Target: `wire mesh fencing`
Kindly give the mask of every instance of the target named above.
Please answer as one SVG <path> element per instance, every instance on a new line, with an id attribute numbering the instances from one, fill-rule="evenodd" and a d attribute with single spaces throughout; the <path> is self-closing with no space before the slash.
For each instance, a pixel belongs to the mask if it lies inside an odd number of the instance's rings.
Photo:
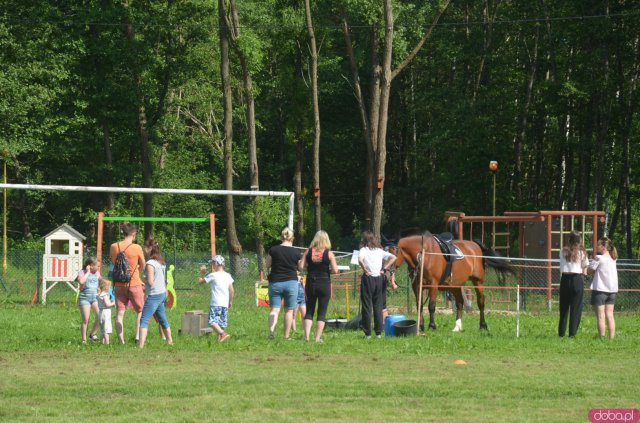
<path id="1" fill-rule="evenodd" d="M 515 312 L 519 305 L 521 312 L 542 313 L 557 312 L 560 277 L 557 260 L 544 260 L 520 258 L 508 258 L 515 271 L 503 279 L 491 269 L 486 270 L 483 290 L 485 297 L 485 310 L 489 312 Z M 7 267 L 0 275 L 0 301 L 27 304 L 41 303 L 42 294 L 43 258 L 42 252 L 22 251 L 11 251 L 7 258 Z M 342 269 L 339 275 L 332 275 L 332 294 L 327 317 L 351 319 L 360 313 L 360 289 L 361 271 L 350 263 L 349 255 L 343 255 L 338 259 Z M 167 259 L 168 268 L 173 266 L 175 286 L 179 298 L 188 303 L 207 304 L 208 289 L 197 284 L 200 266 L 207 263 L 209 253 L 192 253 L 188 254 L 175 254 Z M 236 260 L 227 260 L 227 270 L 235 277 L 236 305 L 252 307 L 259 305 L 260 285 L 264 296 L 266 282 L 260 275 L 256 254 L 244 254 Z M 621 260 L 617 261 L 619 290 L 616 301 L 616 312 L 640 312 L 640 262 L 636 260 Z M 412 289 L 412 280 L 406 266 L 402 266 L 396 273 L 397 290 L 387 290 L 386 304 L 390 314 L 416 314 L 416 302 Z M 75 304 L 76 292 L 70 287 L 77 286 L 74 275 L 69 275 L 69 282 L 60 282 L 47 293 L 47 304 Z M 477 293 L 471 282 L 467 282 L 462 289 L 467 303 L 466 312 L 477 312 Z M 440 310 L 453 308 L 452 297 L 443 290 L 438 294 L 437 306 Z M 589 310 L 591 276 L 585 276 L 585 310 Z M 106 277 L 109 264 L 108 260 L 104 262 L 102 274 Z M 456 272 L 455 262 L 452 271 Z"/>

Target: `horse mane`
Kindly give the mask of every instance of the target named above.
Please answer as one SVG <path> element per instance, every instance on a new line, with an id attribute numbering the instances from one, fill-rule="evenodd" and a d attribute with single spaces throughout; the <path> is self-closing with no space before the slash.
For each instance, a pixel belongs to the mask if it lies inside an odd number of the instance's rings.
<path id="1" fill-rule="evenodd" d="M 432 234 L 427 230 L 422 230 L 421 228 L 417 227 L 411 227 L 405 229 L 401 231 L 399 237 L 403 238 L 411 236 L 416 236 L 416 235 L 420 236 L 422 235 L 427 236 L 431 236 Z"/>

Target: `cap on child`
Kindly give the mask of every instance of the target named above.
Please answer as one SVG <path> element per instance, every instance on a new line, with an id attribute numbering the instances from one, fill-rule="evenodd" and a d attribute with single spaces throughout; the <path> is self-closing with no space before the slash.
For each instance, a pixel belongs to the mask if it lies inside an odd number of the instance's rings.
<path id="1" fill-rule="evenodd" d="M 223 256 L 219 255 L 215 255 L 210 261 L 210 263 L 218 265 L 223 265 L 225 264 L 225 260 Z"/>

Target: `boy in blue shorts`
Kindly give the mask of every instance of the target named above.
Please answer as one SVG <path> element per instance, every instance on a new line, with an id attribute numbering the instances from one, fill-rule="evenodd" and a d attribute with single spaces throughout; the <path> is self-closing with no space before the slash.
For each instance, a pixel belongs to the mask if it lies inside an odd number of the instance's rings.
<path id="1" fill-rule="evenodd" d="M 200 284 L 206 283 L 210 284 L 211 292 L 211 299 L 208 320 L 209 325 L 218 333 L 218 342 L 224 342 L 231 336 L 225 332 L 228 321 L 228 311 L 232 306 L 234 294 L 233 279 L 224 269 L 225 260 L 222 256 L 216 255 L 210 261 L 211 266 L 213 271 L 207 274 L 207 268 L 204 264 L 200 268 L 200 276 L 198 280 Z"/>

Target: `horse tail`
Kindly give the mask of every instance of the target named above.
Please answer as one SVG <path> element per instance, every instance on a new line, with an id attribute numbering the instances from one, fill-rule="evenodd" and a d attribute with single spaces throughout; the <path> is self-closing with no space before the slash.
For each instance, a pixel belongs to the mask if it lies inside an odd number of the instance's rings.
<path id="1" fill-rule="evenodd" d="M 487 247 L 480 241 L 474 240 L 475 243 L 478 244 L 481 249 L 483 256 L 483 261 L 484 265 L 492 268 L 498 273 L 498 277 L 503 279 L 508 274 L 516 275 L 516 270 L 512 265 L 509 260 L 505 259 L 493 250 Z"/>

